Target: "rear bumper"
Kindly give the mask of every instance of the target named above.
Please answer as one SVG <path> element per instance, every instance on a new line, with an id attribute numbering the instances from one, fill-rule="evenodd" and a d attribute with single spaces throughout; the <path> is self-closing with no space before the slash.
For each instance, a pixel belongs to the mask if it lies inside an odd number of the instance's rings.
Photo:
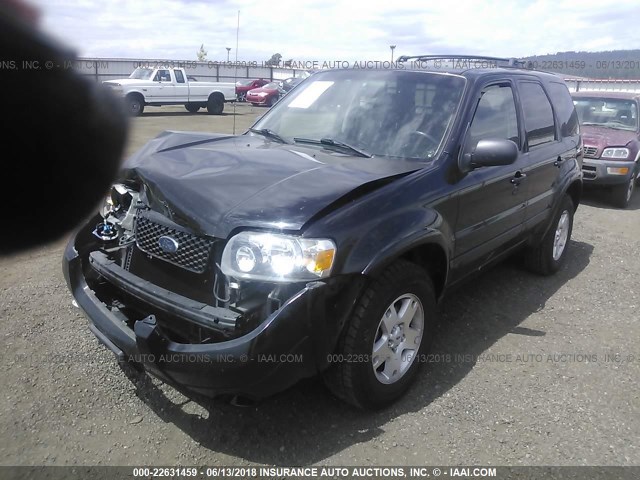
<path id="1" fill-rule="evenodd" d="M 208 396 L 226 393 L 240 394 L 253 398 L 262 398 L 283 390 L 305 377 L 313 376 L 328 364 L 327 354 L 332 351 L 337 333 L 335 327 L 328 331 L 324 310 L 327 284 L 318 282 L 308 284 L 256 328 L 244 336 L 216 343 L 198 344 L 176 343 L 165 336 L 152 315 L 137 320 L 132 328 L 106 306 L 87 283 L 83 271 L 82 261 L 71 241 L 64 252 L 63 273 L 70 289 L 79 306 L 90 320 L 90 329 L 103 344 L 113 352 L 119 360 L 139 363 L 148 371 L 169 384 Z M 197 307 L 193 301 L 154 286 L 138 278 L 138 282 L 125 276 L 116 280 L 118 287 L 135 296 L 153 295 L 158 300 L 157 308 L 165 314 L 169 312 L 177 318 L 193 315 L 209 321 L 214 318 L 223 318 L 227 309 L 217 309 L 213 311 Z M 127 273 L 117 265 L 108 269 L 114 275 Z"/>
<path id="2" fill-rule="evenodd" d="M 635 171 L 636 165 L 634 161 L 617 161 L 598 159 L 584 158 L 582 168 L 584 185 L 604 186 L 624 184 L 629 180 Z M 624 174 L 617 174 L 611 169 L 624 169 L 625 167 L 628 171 Z"/>

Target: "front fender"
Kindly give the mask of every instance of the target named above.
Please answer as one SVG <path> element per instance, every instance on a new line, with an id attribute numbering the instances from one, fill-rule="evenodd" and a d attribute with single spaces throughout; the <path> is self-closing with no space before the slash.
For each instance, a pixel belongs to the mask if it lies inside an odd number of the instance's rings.
<path id="1" fill-rule="evenodd" d="M 361 273 L 368 276 L 375 276 L 400 257 L 413 249 L 431 244 L 437 245 L 445 254 L 447 261 L 451 256 L 451 242 L 446 240 L 454 235 L 451 227 L 445 220 L 439 212 L 431 209 L 424 209 L 416 211 L 407 211 L 383 218 L 371 225 L 369 229 L 361 234 L 358 241 L 352 246 L 346 259 L 342 271 L 350 273 Z"/>

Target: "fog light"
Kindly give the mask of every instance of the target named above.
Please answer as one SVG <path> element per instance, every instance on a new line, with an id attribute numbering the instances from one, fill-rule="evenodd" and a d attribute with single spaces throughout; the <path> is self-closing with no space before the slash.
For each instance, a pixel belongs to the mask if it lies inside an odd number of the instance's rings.
<path id="1" fill-rule="evenodd" d="M 629 171 L 629 167 L 607 167 L 607 173 L 610 175 L 627 175 Z"/>

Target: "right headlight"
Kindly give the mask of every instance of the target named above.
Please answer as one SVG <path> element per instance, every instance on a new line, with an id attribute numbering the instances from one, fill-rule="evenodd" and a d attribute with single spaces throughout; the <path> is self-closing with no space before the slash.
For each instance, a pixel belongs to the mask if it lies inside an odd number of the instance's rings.
<path id="1" fill-rule="evenodd" d="M 289 235 L 264 232 L 241 232 L 230 239 L 225 248 L 222 256 L 221 269 L 224 274 L 239 279 L 249 279 L 283 283 L 287 282 L 310 281 L 329 276 L 332 269 L 336 251 L 336 247 L 333 241 L 326 239 L 310 239 Z"/>

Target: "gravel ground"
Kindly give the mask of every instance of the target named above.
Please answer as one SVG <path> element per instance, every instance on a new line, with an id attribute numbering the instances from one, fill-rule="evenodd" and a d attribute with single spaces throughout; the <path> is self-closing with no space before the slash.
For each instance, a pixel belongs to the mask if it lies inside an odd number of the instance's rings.
<path id="1" fill-rule="evenodd" d="M 627 211 L 608 207 L 604 194 L 588 194 L 578 211 L 568 261 L 561 273 L 546 279 L 521 271 L 516 260 L 505 262 L 465 286 L 442 304 L 442 317 L 431 361 L 422 370 L 414 387 L 404 399 L 386 410 L 375 413 L 357 412 L 334 399 L 317 379 L 308 380 L 256 406 L 241 409 L 218 401 L 193 401 L 148 376 L 122 371 L 113 357 L 89 332 L 86 319 L 72 304 L 59 267 L 64 241 L 0 260 L 0 383 L 2 387 L 0 410 L 0 465 L 245 465 L 250 464 L 411 465 L 640 465 L 640 350 L 637 341 L 640 336 L 640 193 Z M 180 107 L 148 109 L 149 114 L 133 120 L 129 154 L 164 129 L 231 132 L 234 117 L 239 132 L 266 110 L 242 105 L 220 117 L 188 114 Z"/>

